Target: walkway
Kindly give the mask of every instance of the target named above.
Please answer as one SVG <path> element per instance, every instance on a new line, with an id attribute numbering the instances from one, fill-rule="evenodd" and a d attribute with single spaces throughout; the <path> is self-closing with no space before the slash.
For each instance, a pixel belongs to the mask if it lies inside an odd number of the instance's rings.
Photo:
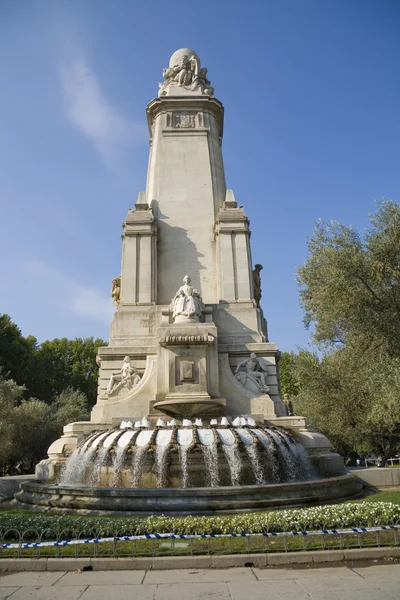
<path id="1" fill-rule="evenodd" d="M 304 569 L 274 569 L 236 568 L 220 570 L 197 570 L 123 571 L 61 572 L 20 572 L 0 576 L 0 600 L 129 600 L 297 600 L 400 600 L 400 564 L 378 565 L 363 567 L 359 566 Z"/>

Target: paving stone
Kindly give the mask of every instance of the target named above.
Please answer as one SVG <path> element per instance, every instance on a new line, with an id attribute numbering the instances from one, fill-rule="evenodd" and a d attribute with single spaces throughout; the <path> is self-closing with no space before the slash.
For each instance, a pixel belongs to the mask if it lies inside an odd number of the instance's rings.
<path id="1" fill-rule="evenodd" d="M 244 567 L 246 563 L 248 564 L 252 564 L 257 567 L 265 567 L 267 563 L 267 556 L 264 554 L 248 554 L 244 555 L 233 555 L 211 556 L 211 567 L 216 568 Z"/>
<path id="2" fill-rule="evenodd" d="M 115 585 L 111 587 L 107 586 L 90 585 L 82 595 L 79 600 L 154 600 L 156 594 L 157 586 L 155 585 Z"/>
<path id="3" fill-rule="evenodd" d="M 347 567 L 318 567 L 311 564 L 304 567 L 281 569 L 268 568 L 264 569 L 253 569 L 253 570 L 258 580 L 268 580 L 297 579 L 313 577 L 317 577 L 321 578 L 327 576 L 342 577 L 346 577 L 347 573 L 353 572 Z"/>
<path id="4" fill-rule="evenodd" d="M 152 560 L 152 567 L 154 570 L 171 569 L 192 569 L 205 569 L 211 567 L 211 556 L 192 556 L 188 557 L 154 557 Z"/>
<path id="5" fill-rule="evenodd" d="M 292 553 L 289 555 L 286 553 L 275 553 L 267 555 L 267 564 L 270 565 L 288 565 L 302 563 L 312 563 L 312 557 L 307 553 Z"/>
<path id="6" fill-rule="evenodd" d="M 351 571 L 352 570 L 364 578 L 377 577 L 375 576 L 384 577 L 390 577 L 392 576 L 398 578 L 400 583 L 400 564 L 392 564 L 390 565 L 371 565 L 364 567 L 352 567 Z"/>
<path id="7" fill-rule="evenodd" d="M 61 559 L 57 558 L 47 558 L 47 571 L 55 571 L 59 572 L 60 570 L 67 571 L 74 571 L 90 565 L 90 558 L 65 558 Z"/>
<path id="8" fill-rule="evenodd" d="M 234 568 L 221 570 L 213 569 L 191 569 L 167 571 L 147 571 L 144 583 L 163 584 L 195 583 L 241 581 L 245 580 L 254 581 L 255 577 L 251 569 L 247 568 Z"/>
<path id="9" fill-rule="evenodd" d="M 344 560 L 344 552 L 341 550 L 328 550 L 324 551 L 318 551 L 312 553 L 312 559 L 313 563 L 319 563 L 340 562 Z"/>
<path id="10" fill-rule="evenodd" d="M 123 570 L 119 571 L 91 571 L 79 573 L 67 573 L 57 582 L 56 587 L 60 587 L 72 585 L 102 585 L 106 586 L 117 585 L 137 585 L 141 584 L 145 574 L 145 571 L 132 571 Z"/>
<path id="11" fill-rule="evenodd" d="M 193 583 L 188 585 L 177 584 L 162 584 L 158 586 L 155 598 L 155 600 L 231 600 L 231 596 L 228 587 L 226 583 Z"/>
<path id="12" fill-rule="evenodd" d="M 4 587 L 0 588 L 0 600 L 4 600 L 9 597 L 12 593 L 19 589 L 18 587 Z"/>
<path id="13" fill-rule="evenodd" d="M 26 586 L 20 588 L 11 596 L 10 600 L 78 600 L 87 586 L 70 586 L 63 588 L 47 585 L 49 586 L 34 587 Z"/>
<path id="14" fill-rule="evenodd" d="M 377 588 L 367 588 L 369 589 L 357 590 L 351 590 L 347 589 L 343 590 L 325 590 L 313 591 L 312 596 L 313 600 L 398 600 L 399 595 L 389 594 Z"/>
<path id="15" fill-rule="evenodd" d="M 17 586 L 26 586 L 31 587 L 50 586 L 52 585 L 62 578 L 65 572 L 20 572 L 16 573 L 4 574 L 0 579 L 0 587 Z"/>
<path id="16" fill-rule="evenodd" d="M 372 548 L 350 549 L 344 550 L 344 554 L 345 560 L 371 560 L 388 557 L 400 557 L 400 547 L 384 547 L 380 548 Z"/>
<path id="17" fill-rule="evenodd" d="M 28 571 L 32 572 L 37 571 L 46 571 L 47 567 L 47 558 L 37 559 L 23 559 L 5 558 L 0 559 L 0 572 L 7 571 Z M 58 569 L 61 571 L 62 567 Z"/>
<path id="18" fill-rule="evenodd" d="M 318 574 L 318 569 L 309 573 L 308 577 L 304 576 L 295 579 L 303 590 L 304 590 L 312 595 L 318 591 L 324 592 L 333 590 L 338 591 L 344 591 L 349 592 L 355 590 L 367 590 L 369 586 L 365 579 L 348 569 L 347 573 L 343 573 L 339 576 L 336 574 L 331 574 L 327 573 L 323 574 Z"/>
<path id="19" fill-rule="evenodd" d="M 251 600 L 279 600 L 283 599 L 300 600 L 309 600 L 309 596 L 297 583 L 292 580 L 282 581 L 268 581 L 247 582 L 243 583 L 239 582 L 228 582 L 228 588 L 230 592 L 232 600 L 243 600 L 243 598 L 251 598 Z"/>
<path id="20" fill-rule="evenodd" d="M 273 580 L 294 579 L 296 571 L 291 569 L 269 568 L 261 568 L 263 569 L 256 568 L 252 569 L 255 575 L 256 579 L 261 581 L 268 580 L 268 581 Z"/>
<path id="21" fill-rule="evenodd" d="M 121 558 L 105 558 L 97 557 L 95 558 L 91 558 L 90 563 L 94 571 L 111 570 L 143 570 L 151 569 L 153 565 L 153 560 L 151 557 L 147 558 Z"/>

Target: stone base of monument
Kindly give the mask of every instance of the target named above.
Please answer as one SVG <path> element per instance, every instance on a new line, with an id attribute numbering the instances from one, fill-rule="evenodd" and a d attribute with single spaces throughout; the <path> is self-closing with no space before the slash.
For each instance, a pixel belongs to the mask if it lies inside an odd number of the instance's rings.
<path id="1" fill-rule="evenodd" d="M 206 515 L 263 510 L 280 507 L 295 507 L 338 502 L 359 497 L 364 486 L 351 473 L 337 477 L 306 482 L 280 484 L 209 488 L 158 488 L 152 489 L 100 488 L 94 489 L 87 486 L 69 486 L 49 485 L 33 482 L 25 482 L 21 484 L 21 490 L 16 496 L 19 507 L 46 509 L 65 512 L 78 511 L 97 513 L 122 514 L 144 516 L 157 514 L 172 515 Z"/>

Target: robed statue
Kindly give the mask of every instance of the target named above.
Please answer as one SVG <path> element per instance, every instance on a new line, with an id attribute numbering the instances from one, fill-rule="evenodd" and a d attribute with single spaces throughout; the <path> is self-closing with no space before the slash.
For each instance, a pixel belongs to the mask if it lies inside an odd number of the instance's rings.
<path id="1" fill-rule="evenodd" d="M 186 320 L 199 321 L 204 311 L 204 307 L 200 295 L 197 290 L 190 285 L 191 280 L 189 276 L 185 275 L 183 279 L 183 285 L 180 287 L 172 301 L 172 315 L 175 322 L 186 321 Z"/>

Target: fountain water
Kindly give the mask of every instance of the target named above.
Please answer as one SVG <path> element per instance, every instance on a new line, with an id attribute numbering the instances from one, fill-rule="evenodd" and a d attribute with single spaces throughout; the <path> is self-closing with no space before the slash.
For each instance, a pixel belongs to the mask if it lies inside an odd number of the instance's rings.
<path id="1" fill-rule="evenodd" d="M 91 436 L 68 459 L 60 477 L 60 485 L 103 485 L 107 487 L 150 487 L 148 474 L 155 473 L 155 487 L 171 487 L 177 479 L 181 487 L 187 488 L 193 485 L 216 487 L 221 480 L 225 486 L 232 486 L 309 480 L 316 479 L 315 471 L 307 454 L 291 435 L 278 429 L 249 427 L 247 419 L 233 420 L 232 426 L 225 417 L 219 422 L 213 419 L 213 424 L 206 428 L 199 419 L 199 426 L 195 426 L 188 420 L 183 420 L 181 425 L 165 426 L 159 419 L 157 428 L 146 427 L 130 428 L 125 431 L 119 429 Z M 285 468 L 280 475 L 277 466 L 281 461 Z M 199 461 L 203 458 L 202 470 L 199 474 Z M 170 471 L 176 478 L 170 477 Z M 120 426 L 127 427 L 125 422 Z"/>

